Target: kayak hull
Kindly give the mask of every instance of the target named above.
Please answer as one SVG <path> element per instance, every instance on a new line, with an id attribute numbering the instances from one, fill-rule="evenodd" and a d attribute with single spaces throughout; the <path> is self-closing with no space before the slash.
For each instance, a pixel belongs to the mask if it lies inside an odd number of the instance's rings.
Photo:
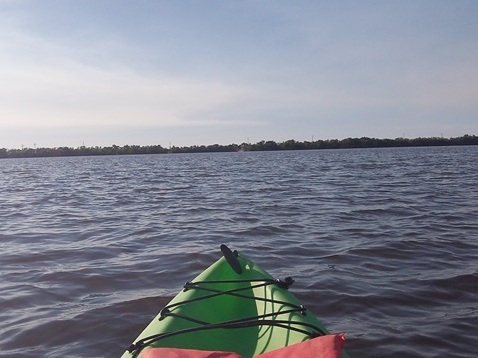
<path id="1" fill-rule="evenodd" d="M 259 266 L 245 256 L 236 253 L 233 257 L 225 255 L 204 271 L 185 287 L 153 320 L 137 338 L 131 348 L 123 354 L 122 358 L 138 357 L 141 351 L 150 347 L 167 347 L 202 350 L 235 352 L 246 358 L 253 357 L 260 354 L 304 341 L 314 336 L 328 333 L 327 329 L 286 289 L 289 283 L 276 280 Z"/>

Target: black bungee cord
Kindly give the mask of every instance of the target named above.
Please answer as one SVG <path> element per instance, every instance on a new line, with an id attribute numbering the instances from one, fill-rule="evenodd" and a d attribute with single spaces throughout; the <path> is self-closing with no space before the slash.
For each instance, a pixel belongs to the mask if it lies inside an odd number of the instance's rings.
<path id="1" fill-rule="evenodd" d="M 173 336 L 205 330 L 220 329 L 233 329 L 264 326 L 270 326 L 282 328 L 298 332 L 311 337 L 321 336 L 327 334 L 322 329 L 312 324 L 304 322 L 286 320 L 266 319 L 280 315 L 297 312 L 305 315 L 307 309 L 302 305 L 296 305 L 289 302 L 271 299 L 263 297 L 255 297 L 242 294 L 238 292 L 275 284 L 284 289 L 287 289 L 295 281 L 289 277 L 283 281 L 276 279 L 227 280 L 204 281 L 190 282 L 186 283 L 184 287 L 185 291 L 192 289 L 198 289 L 209 292 L 211 294 L 200 297 L 175 303 L 167 306 L 161 310 L 159 319 L 161 320 L 167 317 L 174 317 L 190 321 L 201 325 L 198 327 L 193 327 L 172 332 L 162 333 L 143 338 L 132 344 L 127 350 L 131 353 L 135 352 L 139 353 L 144 347 L 160 340 Z M 219 296 L 222 295 L 230 295 L 241 298 L 283 305 L 289 307 L 289 309 L 277 312 L 273 312 L 252 317 L 217 323 L 211 323 L 199 320 L 192 317 L 180 315 L 172 312 L 171 308 Z M 206 287 L 203 285 L 214 284 L 223 284 L 225 283 L 256 283 L 256 284 L 224 291 Z M 308 328 L 313 331 L 306 330 Z"/>

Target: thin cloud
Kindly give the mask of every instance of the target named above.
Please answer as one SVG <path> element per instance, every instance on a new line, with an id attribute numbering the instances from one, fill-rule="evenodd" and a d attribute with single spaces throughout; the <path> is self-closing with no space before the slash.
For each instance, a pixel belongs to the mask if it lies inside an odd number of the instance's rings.
<path id="1" fill-rule="evenodd" d="M 77 61 L 71 54 L 70 50 L 38 38 L 16 33 L 14 42 L 3 46 L 8 48 L 0 60 L 0 85 L 2 125 L 17 126 L 51 126 L 72 124 L 86 126 L 106 125 L 165 126 L 195 124 L 217 124 L 221 121 L 202 118 L 201 113 L 207 113 L 223 110 L 247 94 L 247 88 L 223 83 L 215 79 L 176 78 L 166 74 L 155 73 L 149 77 L 144 73 L 136 73 L 134 69 L 113 63 L 108 69 Z M 24 53 L 28 47 L 28 53 L 35 53 L 37 58 L 28 58 Z"/>

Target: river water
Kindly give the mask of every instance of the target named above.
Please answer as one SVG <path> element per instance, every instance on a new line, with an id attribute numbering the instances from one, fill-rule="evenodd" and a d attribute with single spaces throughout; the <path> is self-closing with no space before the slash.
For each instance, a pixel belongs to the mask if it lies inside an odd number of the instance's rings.
<path id="1" fill-rule="evenodd" d="M 224 243 L 250 257 L 276 277 L 292 276 L 297 280 L 290 290 L 311 309 L 331 332 L 347 332 L 346 347 L 352 357 L 477 357 L 478 314 L 478 147 L 428 147 L 416 148 L 267 152 L 15 159 L 0 160 L 0 357 L 118 357 L 159 310 L 189 281 L 220 256 L 219 245 Z"/>

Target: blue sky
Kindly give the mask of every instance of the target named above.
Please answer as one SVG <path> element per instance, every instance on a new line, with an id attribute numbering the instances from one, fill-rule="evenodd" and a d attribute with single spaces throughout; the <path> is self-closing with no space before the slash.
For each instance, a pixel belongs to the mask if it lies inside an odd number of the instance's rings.
<path id="1" fill-rule="evenodd" d="M 177 146 L 239 143 L 243 142 L 323 139 L 369 136 L 383 138 L 437 136 L 451 137 L 478 133 L 478 1 L 451 0 L 391 1 L 295 1 L 129 0 L 41 0 L 0 0 L 0 148 L 123 145 L 127 144 Z"/>

